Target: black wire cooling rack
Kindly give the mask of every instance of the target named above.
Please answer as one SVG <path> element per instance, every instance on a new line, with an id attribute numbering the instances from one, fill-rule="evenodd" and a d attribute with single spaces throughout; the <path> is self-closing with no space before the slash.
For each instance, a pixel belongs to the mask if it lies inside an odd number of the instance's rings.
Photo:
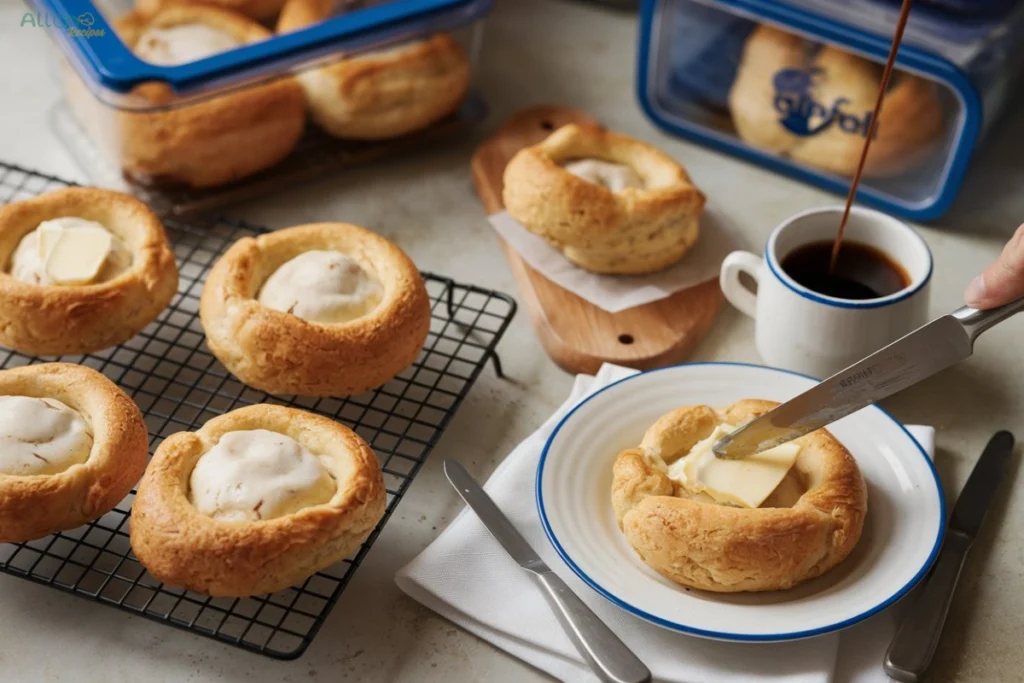
<path id="1" fill-rule="evenodd" d="M 488 360 L 502 376 L 495 348 L 516 311 L 515 301 L 506 295 L 423 273 L 432 304 L 431 332 L 417 362 L 383 387 L 359 396 L 320 399 L 270 396 L 242 385 L 221 366 L 208 350 L 198 317 L 199 295 L 207 272 L 219 255 L 235 240 L 262 230 L 238 221 L 219 219 L 198 224 L 164 220 L 180 267 L 179 293 L 157 320 L 129 342 L 95 354 L 59 358 L 99 370 L 122 387 L 137 402 L 148 424 L 151 452 L 171 433 L 195 429 L 216 415 L 250 403 L 276 403 L 318 412 L 348 425 L 371 444 L 381 463 L 387 490 L 387 507 L 383 519 L 355 555 L 284 591 L 247 599 L 217 598 L 166 586 L 149 576 L 131 552 L 127 525 L 134 491 L 112 511 L 89 525 L 27 543 L 0 545 L 0 571 L 275 658 L 294 659 L 305 651 Z M 70 185 L 69 182 L 0 162 L 0 205 Z M 0 348 L 0 369 L 44 361 Z"/>

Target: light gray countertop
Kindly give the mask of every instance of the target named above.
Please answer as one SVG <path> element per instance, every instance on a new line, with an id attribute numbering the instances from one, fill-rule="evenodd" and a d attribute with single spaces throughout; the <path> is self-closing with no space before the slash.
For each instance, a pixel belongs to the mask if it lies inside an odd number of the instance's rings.
<path id="1" fill-rule="evenodd" d="M 392 574 L 428 544 L 462 507 L 440 473 L 442 457 L 458 457 L 478 478 L 485 478 L 518 441 L 535 429 L 566 396 L 572 381 L 545 356 L 522 311 L 499 348 L 511 381 L 502 381 L 486 370 L 306 654 L 296 662 L 276 662 L 16 579 L 0 576 L 0 681 L 295 681 L 318 680 L 407 681 L 545 680 L 540 674 L 452 625 L 399 593 Z M 275 228 L 317 220 L 342 220 L 362 224 L 398 241 L 422 268 L 514 294 L 511 274 L 470 184 L 468 161 L 475 143 L 519 108 L 538 103 L 563 103 L 588 111 L 610 127 L 654 143 L 682 161 L 712 204 L 757 248 L 776 224 L 795 211 L 840 200 L 820 191 L 662 134 L 645 119 L 633 96 L 636 26 L 634 17 L 562 0 L 501 0 L 488 23 L 478 83 L 493 111 L 477 136 L 426 155 L 337 176 L 234 209 L 231 213 Z M 1024 625 L 1024 499 L 1010 481 L 1003 491 L 968 563 L 930 681 L 998 682 L 1020 680 L 1024 657 L 1020 642 Z M 973 358 L 885 403 L 900 420 L 937 426 L 937 462 L 949 498 L 954 498 L 989 435 L 1000 427 L 1024 434 L 1024 316 L 985 334 Z M 939 227 L 920 228 L 937 261 L 931 308 L 937 315 L 959 306 L 964 286 L 997 254 L 1009 233 L 1024 219 L 1024 166 L 1021 162 L 1024 121 L 999 129 L 978 156 L 959 203 Z M 50 131 L 47 116 L 60 95 L 43 29 L 18 26 L 25 9 L 18 0 L 0 0 L 0 159 L 72 179 L 87 180 Z M 757 362 L 751 321 L 727 308 L 693 358 Z"/>

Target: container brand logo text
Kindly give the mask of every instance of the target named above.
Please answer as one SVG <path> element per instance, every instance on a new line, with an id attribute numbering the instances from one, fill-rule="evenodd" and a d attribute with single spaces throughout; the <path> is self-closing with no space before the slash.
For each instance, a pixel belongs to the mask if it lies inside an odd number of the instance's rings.
<path id="1" fill-rule="evenodd" d="M 47 12 L 35 13 L 28 12 L 23 15 L 20 24 L 21 28 L 27 26 L 38 28 L 55 28 L 65 31 L 70 37 L 91 38 L 104 36 L 107 31 L 103 28 L 93 28 L 96 18 L 92 13 L 86 12 L 76 16 L 52 14 Z"/>
<path id="2" fill-rule="evenodd" d="M 775 73 L 773 81 L 775 91 L 774 108 L 781 115 L 780 124 L 792 134 L 803 137 L 815 136 L 835 125 L 844 132 L 866 137 L 870 127 L 872 112 L 869 110 L 862 113 L 848 111 L 849 100 L 843 96 L 830 103 L 817 101 L 813 95 L 814 82 L 821 74 L 821 70 L 816 68 L 804 69 L 786 68 Z"/>

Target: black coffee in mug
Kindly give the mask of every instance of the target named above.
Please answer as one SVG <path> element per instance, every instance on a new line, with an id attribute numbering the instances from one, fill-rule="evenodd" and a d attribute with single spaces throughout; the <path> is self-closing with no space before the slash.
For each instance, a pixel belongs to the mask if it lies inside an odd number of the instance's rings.
<path id="1" fill-rule="evenodd" d="M 889 296 L 910 285 L 910 277 L 904 268 L 881 250 L 865 244 L 844 239 L 834 270 L 830 268 L 833 245 L 831 241 L 812 242 L 796 249 L 784 257 L 781 264 L 784 271 L 799 284 L 817 293 L 836 298 L 856 300 L 874 299 Z"/>

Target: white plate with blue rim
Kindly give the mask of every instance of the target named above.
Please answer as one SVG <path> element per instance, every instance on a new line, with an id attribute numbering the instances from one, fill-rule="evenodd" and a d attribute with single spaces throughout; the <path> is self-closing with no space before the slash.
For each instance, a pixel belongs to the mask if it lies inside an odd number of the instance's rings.
<path id="1" fill-rule="evenodd" d="M 624 538 L 615 521 L 610 498 L 613 462 L 620 451 L 639 444 L 646 429 L 660 416 L 682 405 L 701 404 L 722 408 L 744 397 L 786 401 L 816 384 L 814 379 L 785 371 L 753 365 L 728 363 L 693 363 L 638 374 L 605 387 L 579 404 L 559 423 L 546 444 L 537 470 L 536 495 L 542 525 L 559 555 L 584 582 L 620 608 L 654 624 L 683 633 L 722 640 L 755 642 L 794 640 L 833 632 L 862 621 L 900 599 L 923 577 L 935 559 L 943 537 L 946 516 L 941 484 L 931 460 L 905 428 L 881 408 L 872 405 L 827 427 L 855 458 L 868 486 L 868 510 L 861 539 L 846 560 L 825 575 L 781 592 L 723 594 L 687 589 L 668 580 L 643 563 Z"/>

